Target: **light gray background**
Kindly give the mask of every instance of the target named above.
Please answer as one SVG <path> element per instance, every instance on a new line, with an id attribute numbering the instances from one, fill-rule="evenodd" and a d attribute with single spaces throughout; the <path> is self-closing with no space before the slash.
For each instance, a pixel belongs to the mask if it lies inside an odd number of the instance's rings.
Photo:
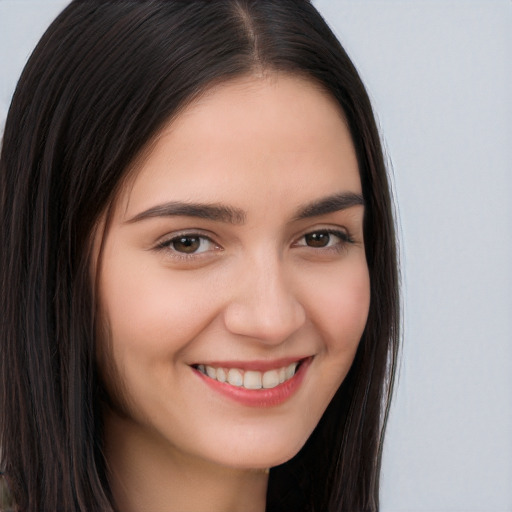
<path id="1" fill-rule="evenodd" d="M 512 512 L 512 286 L 512 95 L 512 2 L 508 0 L 374 0 L 316 0 L 316 5 L 327 19 L 357 65 L 371 95 L 392 166 L 395 193 L 398 200 L 404 292 L 404 342 L 395 402 L 391 414 L 383 461 L 382 512 Z M 49 22 L 68 1 L 64 0 L 0 0 L 0 121 L 2 125 L 16 80 L 28 55 Z"/>

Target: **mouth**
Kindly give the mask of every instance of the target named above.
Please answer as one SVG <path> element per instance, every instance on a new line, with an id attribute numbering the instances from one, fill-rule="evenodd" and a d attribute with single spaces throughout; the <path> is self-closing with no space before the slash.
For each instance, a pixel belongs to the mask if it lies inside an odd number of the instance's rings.
<path id="1" fill-rule="evenodd" d="M 194 364 L 192 367 L 199 378 L 213 391 L 245 406 L 256 407 L 269 407 L 278 406 L 292 397 L 299 389 L 313 358 L 313 356 L 300 359 L 289 359 L 271 363 L 265 362 L 251 362 L 243 363 L 239 362 L 227 363 Z"/>
<path id="2" fill-rule="evenodd" d="M 194 365 L 194 368 L 207 377 L 221 383 L 226 383 L 232 386 L 244 388 L 249 390 L 272 389 L 290 380 L 296 373 L 304 360 L 299 360 L 284 366 L 266 371 L 250 370 L 245 370 L 241 368 L 231 367 L 214 366 L 202 364 Z"/>

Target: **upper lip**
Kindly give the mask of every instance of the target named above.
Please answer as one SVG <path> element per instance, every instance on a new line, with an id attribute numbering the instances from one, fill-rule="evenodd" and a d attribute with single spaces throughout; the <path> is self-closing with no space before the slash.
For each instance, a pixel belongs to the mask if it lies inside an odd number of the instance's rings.
<path id="1" fill-rule="evenodd" d="M 215 368 L 234 368 L 244 370 L 262 371 L 262 372 L 270 370 L 282 368 L 296 362 L 301 362 L 311 356 L 298 356 L 290 357 L 271 360 L 260 360 L 242 361 L 238 360 L 220 361 L 202 361 L 194 364 L 191 366 L 197 366 L 200 364 L 207 366 L 211 366 Z"/>

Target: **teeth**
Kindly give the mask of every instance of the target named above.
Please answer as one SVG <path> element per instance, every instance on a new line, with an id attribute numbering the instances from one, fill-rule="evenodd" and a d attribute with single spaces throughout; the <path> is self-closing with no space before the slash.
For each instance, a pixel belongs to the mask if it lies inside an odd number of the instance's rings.
<path id="1" fill-rule="evenodd" d="M 262 376 L 261 372 L 255 371 L 247 371 L 244 373 L 243 386 L 248 389 L 261 389 L 262 385 Z"/>
<path id="2" fill-rule="evenodd" d="M 230 370 L 229 368 L 227 379 L 228 383 L 234 386 L 241 387 L 243 384 L 243 376 L 241 371 L 240 370 L 231 368 Z"/>
<path id="3" fill-rule="evenodd" d="M 285 380 L 287 380 L 291 378 L 295 374 L 296 366 L 297 368 L 297 363 L 292 363 L 292 364 L 285 368 Z"/>
<path id="4" fill-rule="evenodd" d="M 216 373 L 216 377 L 219 382 L 226 382 L 227 378 L 226 371 L 222 368 L 218 368 Z"/>
<path id="5" fill-rule="evenodd" d="M 279 371 L 275 370 L 271 370 L 264 373 L 262 377 L 262 383 L 263 387 L 267 389 L 276 387 L 279 383 Z"/>
<path id="6" fill-rule="evenodd" d="M 239 369 L 233 368 L 228 369 L 224 368 L 217 368 L 207 365 L 198 365 L 197 368 L 201 373 L 205 374 L 209 377 L 220 382 L 226 382 L 234 386 L 253 390 L 262 388 L 267 389 L 271 389 L 288 380 L 294 376 L 299 363 L 295 362 L 286 367 L 262 372 L 250 370 L 244 371 Z"/>

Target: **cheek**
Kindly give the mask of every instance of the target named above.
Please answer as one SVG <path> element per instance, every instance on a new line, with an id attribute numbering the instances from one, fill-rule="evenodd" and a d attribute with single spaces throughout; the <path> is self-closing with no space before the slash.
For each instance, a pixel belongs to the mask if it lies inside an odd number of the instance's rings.
<path id="1" fill-rule="evenodd" d="M 128 349 L 137 351 L 141 357 L 150 357 L 153 351 L 157 352 L 162 351 L 173 352 L 180 349 L 203 325 L 209 321 L 212 302 L 205 294 L 205 285 L 184 275 L 180 276 L 161 268 L 146 268 L 135 265 L 127 265 L 133 270 L 127 274 L 122 272 L 123 265 L 119 265 L 114 268 L 105 268 L 102 288 L 100 292 L 102 309 L 108 321 L 110 333 L 114 346 L 114 350 Z"/>
<path id="2" fill-rule="evenodd" d="M 339 272 L 333 271 L 316 280 L 313 290 L 309 295 L 312 313 L 311 317 L 317 328 L 322 333 L 326 351 L 332 355 L 348 353 L 354 354 L 365 327 L 368 315 L 370 300 L 370 283 L 368 269 L 365 260 L 360 260 L 351 265 L 341 268 Z"/>
<path id="3" fill-rule="evenodd" d="M 100 279 L 99 301 L 100 317 L 97 350 L 97 359 L 101 378 L 112 399 L 123 409 L 127 409 L 140 393 L 146 393 L 146 398 L 155 394 L 155 389 L 147 389 L 153 381 L 147 378 L 149 374 L 163 382 L 168 381 L 168 373 L 179 367 L 175 363 L 205 326 L 215 317 L 215 302 L 205 291 L 212 289 L 203 279 L 193 279 L 185 273 L 181 275 L 160 267 L 146 265 L 138 259 L 122 258 L 118 257 L 113 265 L 110 260 L 105 258 Z"/>
<path id="4" fill-rule="evenodd" d="M 307 299 L 303 303 L 307 307 L 309 319 L 318 335 L 318 352 L 312 365 L 306 402 L 310 405 L 309 414 L 301 417 L 304 431 L 312 431 L 324 413 L 333 397 L 345 378 L 352 364 L 367 321 L 370 299 L 370 281 L 365 258 L 356 258 L 352 261 L 344 261 L 329 268 L 324 268 L 309 279 L 306 288 L 302 290 Z"/>

